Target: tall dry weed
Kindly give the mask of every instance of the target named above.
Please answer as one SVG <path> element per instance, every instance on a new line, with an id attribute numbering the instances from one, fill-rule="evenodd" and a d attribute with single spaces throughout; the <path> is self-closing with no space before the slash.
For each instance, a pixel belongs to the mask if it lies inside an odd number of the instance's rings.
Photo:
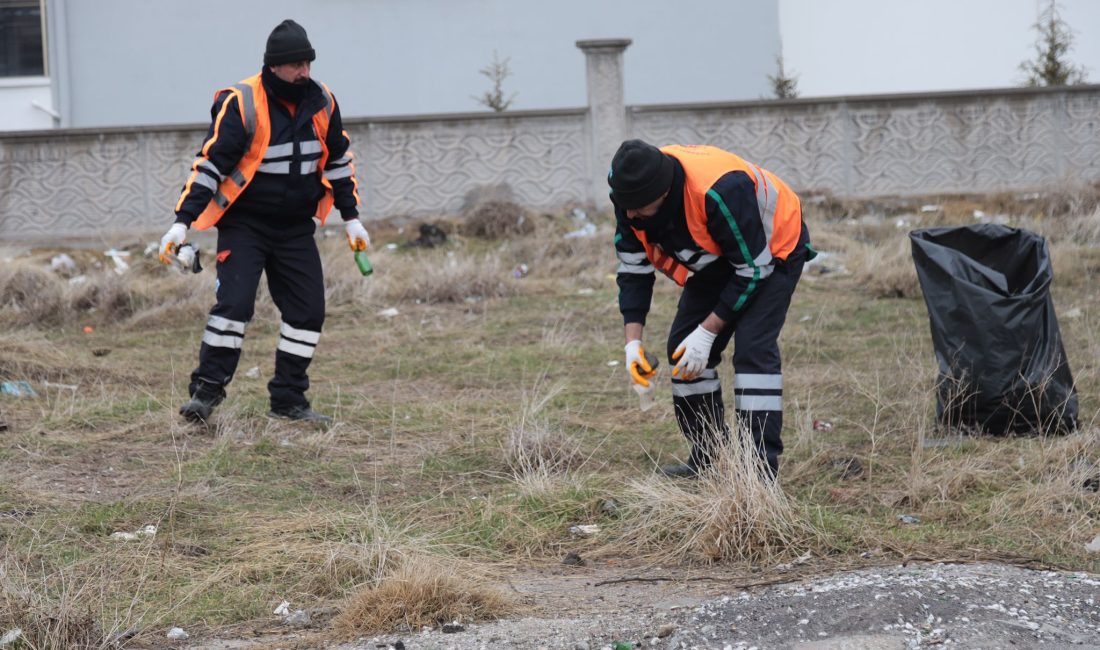
<path id="1" fill-rule="evenodd" d="M 766 469 L 746 431 L 720 449 L 715 464 L 694 481 L 674 480 L 662 477 L 631 481 L 623 498 L 624 525 L 619 531 L 617 544 L 663 561 L 689 562 L 743 561 L 758 564 L 767 564 L 801 555 L 819 546 L 821 537 L 810 522 L 800 514 L 776 481 L 765 478 Z"/>

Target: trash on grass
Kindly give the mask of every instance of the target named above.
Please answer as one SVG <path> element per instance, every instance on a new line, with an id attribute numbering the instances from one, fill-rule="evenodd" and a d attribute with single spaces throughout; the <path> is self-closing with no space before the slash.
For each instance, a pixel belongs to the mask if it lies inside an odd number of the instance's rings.
<path id="1" fill-rule="evenodd" d="M 126 251 L 121 251 L 111 248 L 110 250 L 104 251 L 104 255 L 112 259 L 115 267 L 114 269 L 116 273 L 121 275 L 130 268 L 125 259 L 129 257 L 130 253 Z"/>
<path id="2" fill-rule="evenodd" d="M 926 204 L 921 206 L 920 211 L 923 213 L 937 212 L 941 210 L 942 206 L 935 204 Z"/>
<path id="3" fill-rule="evenodd" d="M 290 612 L 289 608 L 290 604 L 288 600 L 283 600 L 277 608 L 273 612 L 274 615 L 281 616 L 287 616 Z"/>
<path id="4" fill-rule="evenodd" d="M 517 278 L 522 278 L 526 276 L 529 272 L 529 268 L 527 264 L 518 264 L 513 270 L 513 277 Z"/>
<path id="5" fill-rule="evenodd" d="M 594 294 L 595 290 L 591 288 L 583 288 L 577 291 L 578 295 L 590 295 Z"/>
<path id="6" fill-rule="evenodd" d="M 49 382 L 50 381 L 44 381 L 43 386 L 47 388 L 54 388 L 70 390 L 75 392 L 79 387 L 79 385 L 65 384 Z"/>
<path id="7" fill-rule="evenodd" d="M 392 318 L 399 315 L 399 311 L 395 308 L 391 307 L 378 312 L 378 315 L 387 318 Z"/>
<path id="8" fill-rule="evenodd" d="M 912 515 L 905 514 L 897 515 L 897 520 L 902 523 L 909 524 L 917 524 L 921 522 L 920 518 Z"/>
<path id="9" fill-rule="evenodd" d="M 827 420 L 815 419 L 812 424 L 813 430 L 818 431 L 831 431 L 834 426 L 832 422 Z"/>
<path id="10" fill-rule="evenodd" d="M 167 634 L 167 638 L 171 640 L 183 640 L 189 638 L 189 634 L 181 628 L 177 627 L 172 627 Z"/>
<path id="11" fill-rule="evenodd" d="M 5 633 L 0 639 L 0 648 L 7 648 L 9 645 L 12 646 L 22 637 L 22 628 L 16 627 Z"/>
<path id="12" fill-rule="evenodd" d="M 310 615 L 305 610 L 296 610 L 285 618 L 284 623 L 289 626 L 302 628 L 311 626 L 312 621 Z"/>
<path id="13" fill-rule="evenodd" d="M 256 379 L 260 377 L 260 370 L 258 366 L 254 366 L 245 372 L 244 376 L 251 379 Z"/>
<path id="14" fill-rule="evenodd" d="M 111 534 L 109 538 L 125 541 L 133 541 L 145 537 L 154 537 L 157 532 L 157 528 L 155 525 L 149 524 L 134 532 L 118 531 Z"/>
<path id="15" fill-rule="evenodd" d="M 77 266 L 75 262 L 68 254 L 61 253 L 52 257 L 50 265 L 52 270 L 67 273 L 75 272 L 77 270 Z"/>
<path id="16" fill-rule="evenodd" d="M 583 209 L 579 208 L 575 208 L 571 211 L 571 215 L 573 219 L 579 221 L 583 221 L 587 220 L 587 213 Z"/>
<path id="17" fill-rule="evenodd" d="M 567 233 L 562 237 L 565 239 L 593 237 L 597 231 L 596 225 L 592 223 L 586 223 L 582 228 Z"/>
<path id="18" fill-rule="evenodd" d="M 37 397 L 37 394 L 28 381 L 5 381 L 0 384 L 0 394 L 10 395 L 14 397 Z"/>
<path id="19" fill-rule="evenodd" d="M 1100 553 L 1100 535 L 1096 535 L 1091 542 L 1085 545 L 1085 551 L 1093 553 Z"/>
<path id="20" fill-rule="evenodd" d="M 569 531 L 572 535 L 579 536 L 591 536 L 599 533 L 600 529 L 599 525 L 593 524 L 588 525 L 578 525 L 570 527 Z"/>
<path id="21" fill-rule="evenodd" d="M 620 363 L 619 362 L 618 360 L 611 360 L 607 362 L 607 366 L 616 366 Z"/>

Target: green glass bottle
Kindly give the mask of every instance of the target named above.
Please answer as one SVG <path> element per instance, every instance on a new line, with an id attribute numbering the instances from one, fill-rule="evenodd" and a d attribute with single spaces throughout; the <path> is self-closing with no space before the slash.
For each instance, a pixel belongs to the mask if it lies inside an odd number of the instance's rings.
<path id="1" fill-rule="evenodd" d="M 370 276 L 373 272 L 373 267 L 366 254 L 365 251 L 359 250 L 361 251 L 355 251 L 354 256 L 355 261 L 360 271 L 363 276 Z"/>

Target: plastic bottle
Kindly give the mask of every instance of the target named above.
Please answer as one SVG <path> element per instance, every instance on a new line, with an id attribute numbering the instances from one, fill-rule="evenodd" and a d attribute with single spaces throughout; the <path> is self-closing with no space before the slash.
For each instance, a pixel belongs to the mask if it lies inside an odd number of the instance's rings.
<path id="1" fill-rule="evenodd" d="M 361 250 L 359 251 L 355 251 L 354 256 L 355 261 L 360 271 L 363 276 L 370 276 L 373 272 L 373 268 L 365 252 Z"/>

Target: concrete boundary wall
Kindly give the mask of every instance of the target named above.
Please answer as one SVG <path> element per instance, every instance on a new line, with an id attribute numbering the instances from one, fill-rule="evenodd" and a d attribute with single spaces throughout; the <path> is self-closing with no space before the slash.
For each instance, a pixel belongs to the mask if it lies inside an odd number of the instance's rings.
<path id="1" fill-rule="evenodd" d="M 1048 89 L 1013 89 L 967 92 L 667 106 L 622 106 L 621 55 L 629 40 L 578 41 L 589 59 L 588 107 L 562 110 L 352 119 L 345 122 L 354 145 L 365 217 L 451 213 L 462 209 L 467 194 L 480 186 L 508 184 L 518 202 L 544 210 L 575 202 L 608 208 L 604 178 L 614 144 L 624 137 L 641 137 L 655 144 L 704 143 L 725 147 L 774 171 L 800 192 L 827 192 L 840 197 L 1029 191 L 1100 181 L 1100 85 Z M 160 233 L 171 223 L 173 207 L 205 132 L 205 124 L 148 128 L 0 133 L 0 240 L 15 241 Z"/>

